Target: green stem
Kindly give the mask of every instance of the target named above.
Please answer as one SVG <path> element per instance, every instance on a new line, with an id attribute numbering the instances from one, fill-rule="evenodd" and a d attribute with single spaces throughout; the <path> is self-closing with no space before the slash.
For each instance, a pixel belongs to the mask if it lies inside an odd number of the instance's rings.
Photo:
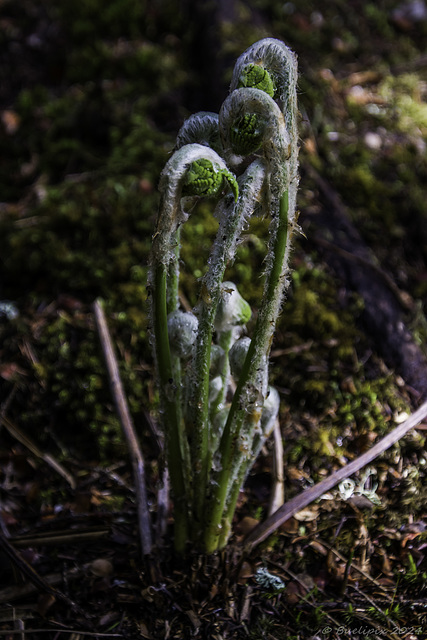
<path id="1" fill-rule="evenodd" d="M 168 314 L 179 308 L 179 270 L 180 248 L 180 226 L 171 235 L 171 243 L 173 247 L 171 259 L 169 264 L 169 268 L 167 282 L 167 312 Z"/>
<path id="2" fill-rule="evenodd" d="M 162 263 L 156 263 L 154 270 L 154 302 L 153 307 L 156 356 L 160 386 L 161 404 L 164 414 L 163 419 L 167 436 L 167 455 L 168 465 L 175 502 L 175 548 L 180 554 L 184 551 L 187 538 L 187 510 L 185 505 L 186 497 L 183 469 L 183 438 L 182 423 L 178 406 L 177 390 L 175 383 L 167 329 L 167 287 L 168 267 Z"/>
<path id="3" fill-rule="evenodd" d="M 262 304 L 258 317 L 253 337 L 240 376 L 220 445 L 222 468 L 218 475 L 216 489 L 213 496 L 209 521 L 205 535 L 205 547 L 207 552 L 211 553 L 226 542 L 231 525 L 231 521 L 242 482 L 249 466 L 252 462 L 250 452 L 244 450 L 242 435 L 246 437 L 247 441 L 252 442 L 253 432 L 260 419 L 263 399 L 259 401 L 259 385 L 265 371 L 265 362 L 269 352 L 286 280 L 287 260 L 290 238 L 288 234 L 288 191 L 280 198 L 277 224 L 273 248 L 272 264 L 269 272 Z"/>
<path id="4" fill-rule="evenodd" d="M 172 377 L 175 393 L 175 404 L 176 422 L 179 427 L 179 445 L 181 456 L 186 498 L 188 506 L 191 502 L 191 483 L 190 472 L 191 468 L 189 448 L 185 430 L 185 422 L 183 414 L 185 393 L 183 384 L 180 358 L 175 354 L 171 353 L 171 379 Z M 166 295 L 167 315 L 168 315 L 179 308 L 179 270 L 180 248 L 180 226 L 171 234 L 171 246 L 173 247 L 170 260 L 166 285 L 167 289 Z"/>
<path id="5" fill-rule="evenodd" d="M 190 406 L 189 416 L 190 440 L 193 482 L 193 529 L 195 538 L 198 540 L 200 529 L 203 525 L 203 508 L 205 496 L 205 487 L 207 486 L 209 470 L 208 464 L 210 431 L 209 426 L 209 369 L 212 332 L 210 318 L 212 311 L 211 305 L 205 305 L 199 318 L 199 332 L 198 337 L 199 341 L 196 352 L 195 363 L 195 372 L 199 379 L 195 388 L 195 396 Z"/>
<path id="6" fill-rule="evenodd" d="M 179 226 L 187 218 L 181 206 L 182 190 L 189 167 L 202 159 L 206 159 L 219 170 L 229 174 L 224 161 L 213 151 L 202 145 L 196 144 L 189 144 L 175 152 L 169 160 L 161 175 L 159 187 L 161 199 L 155 234 L 153 235 L 151 281 L 153 291 L 152 314 L 152 322 L 157 371 L 160 389 L 160 407 L 167 446 L 167 456 L 172 490 L 174 498 L 175 524 L 175 547 L 178 552 L 183 553 L 187 541 L 189 508 L 186 493 L 191 471 L 181 405 L 183 390 L 181 386 L 180 363 L 173 361 L 170 351 L 167 323 L 168 313 L 175 310 L 178 306 L 179 262 Z"/>
<path id="7" fill-rule="evenodd" d="M 206 497 L 208 490 L 209 476 L 212 457 L 209 449 L 210 437 L 209 406 L 209 376 L 210 354 L 214 322 L 220 295 L 220 289 L 227 264 L 233 260 L 236 246 L 244 225 L 248 211 L 252 211 L 264 180 L 265 171 L 263 163 L 256 161 L 248 168 L 241 181 L 240 196 L 236 203 L 230 202 L 221 213 L 220 225 L 209 259 L 209 267 L 202 281 L 199 305 L 199 327 L 198 342 L 193 369 L 193 393 L 190 398 L 189 413 L 192 418 L 190 426 L 190 441 L 193 478 L 193 491 L 194 517 L 197 529 L 205 526 L 207 502 Z"/>

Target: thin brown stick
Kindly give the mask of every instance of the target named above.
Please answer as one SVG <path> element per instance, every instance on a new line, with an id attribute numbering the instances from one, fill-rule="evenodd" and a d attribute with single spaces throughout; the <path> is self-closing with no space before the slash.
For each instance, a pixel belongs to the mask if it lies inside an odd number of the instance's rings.
<path id="1" fill-rule="evenodd" d="M 253 529 L 243 543 L 246 551 L 250 551 L 274 532 L 280 526 L 300 510 L 310 504 L 339 483 L 370 463 L 404 436 L 427 416 L 427 400 L 405 421 L 383 438 L 368 451 L 335 472 L 330 476 L 309 489 L 291 499 L 263 522 Z"/>
<path id="2" fill-rule="evenodd" d="M 101 528 L 95 531 L 69 532 L 59 531 L 51 533 L 38 534 L 13 537 L 9 540 L 15 548 L 24 548 L 36 546 L 47 546 L 81 544 L 108 538 L 109 528 Z"/>
<path id="3" fill-rule="evenodd" d="M 76 637 L 83 636 L 87 637 L 102 638 L 124 638 L 123 634 L 114 634 L 98 632 L 85 632 L 80 630 L 72 629 L 66 629 L 62 628 L 52 627 L 53 628 L 28 629 L 27 631 L 32 634 L 43 634 L 55 632 L 58 634 L 65 634 L 76 635 Z M 0 636 L 6 636 L 17 635 L 23 632 L 20 630 L 0 630 Z"/>
<path id="4" fill-rule="evenodd" d="M 142 552 L 143 556 L 151 555 L 152 545 L 151 520 L 148 505 L 145 478 L 145 467 L 144 460 L 135 431 L 122 384 L 112 342 L 101 301 L 97 299 L 93 306 L 98 331 L 110 381 L 111 390 L 120 422 L 127 442 L 131 459 L 136 491 L 138 519 L 138 525 Z"/>
<path id="5" fill-rule="evenodd" d="M 85 618 L 87 618 L 86 613 L 75 603 L 62 592 L 49 584 L 46 579 L 39 575 L 37 572 L 13 546 L 1 533 L 0 535 L 0 550 L 6 554 L 10 560 L 31 582 L 38 589 L 65 603 L 69 607 L 80 614 Z"/>
<path id="6" fill-rule="evenodd" d="M 18 388 L 17 384 L 15 384 L 12 389 L 5 401 L 0 405 L 0 430 L 1 428 L 2 422 L 16 394 Z"/>
<path id="7" fill-rule="evenodd" d="M 4 415 L 2 418 L 2 423 L 12 437 L 13 437 L 26 447 L 33 455 L 40 458 L 66 480 L 72 489 L 76 489 L 76 482 L 73 476 L 62 464 L 57 461 L 55 457 L 48 453 L 43 452 L 30 437 L 21 430 Z"/>
<path id="8" fill-rule="evenodd" d="M 281 507 L 284 503 L 285 496 L 284 491 L 283 455 L 283 446 L 279 420 L 276 418 L 273 431 L 274 442 L 273 447 L 273 484 L 271 492 L 268 511 L 268 515 L 271 515 Z"/>
<path id="9" fill-rule="evenodd" d="M 0 590 L 0 604 L 10 603 L 15 600 L 20 600 L 29 596 L 32 596 L 40 590 L 40 586 L 33 583 L 28 580 L 23 584 L 10 586 Z M 87 563 L 78 567 L 74 567 L 66 572 L 54 573 L 44 576 L 43 580 L 51 587 L 54 587 L 63 583 L 64 579 L 68 581 L 79 579 L 86 575 L 90 567 L 91 563 Z"/>

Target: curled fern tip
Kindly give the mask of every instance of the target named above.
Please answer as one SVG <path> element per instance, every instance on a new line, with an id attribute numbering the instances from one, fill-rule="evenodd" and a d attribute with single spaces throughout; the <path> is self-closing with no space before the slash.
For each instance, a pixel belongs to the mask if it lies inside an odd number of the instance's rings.
<path id="1" fill-rule="evenodd" d="M 215 196 L 221 193 L 227 182 L 230 187 L 236 201 L 238 196 L 238 187 L 236 179 L 233 174 L 225 169 L 215 167 L 211 161 L 207 159 L 202 158 L 192 163 L 191 164 L 185 177 L 183 188 L 183 195 L 190 196 L 197 196 L 206 197 Z"/>
<path id="2" fill-rule="evenodd" d="M 256 88 L 265 92 L 271 97 L 274 97 L 275 91 L 275 84 L 269 72 L 263 66 L 253 63 L 249 63 L 242 70 L 237 87 L 243 87 Z"/>

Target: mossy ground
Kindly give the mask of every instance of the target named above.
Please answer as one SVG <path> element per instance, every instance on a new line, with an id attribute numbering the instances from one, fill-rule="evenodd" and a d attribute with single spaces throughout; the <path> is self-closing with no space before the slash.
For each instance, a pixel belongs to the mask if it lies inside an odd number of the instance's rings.
<path id="1" fill-rule="evenodd" d="M 0 315 L 0 402 L 15 393 L 7 414 L 24 432 L 90 484 L 89 500 L 83 488 L 76 493 L 52 480 L 30 455 L 22 477 L 18 467 L 27 452 L 3 429 L 2 460 L 10 462 L 21 485 L 4 511 L 15 530 L 32 531 L 26 508 L 34 521 L 63 512 L 129 510 L 129 494 L 110 477 L 101 493 L 93 482 L 92 466 L 110 468 L 127 456 L 111 397 L 90 305 L 98 296 L 104 299 L 131 410 L 149 461 L 150 489 L 153 495 L 159 469 L 144 413 L 157 407 L 148 330 L 146 277 L 151 238 L 158 206 L 157 181 L 174 144 L 174 136 L 193 101 L 198 79 L 190 52 L 197 28 L 185 3 L 179 15 L 171 2 L 78 0 L 40 3 L 24 0 L 18 13 L 14 1 L 3 3 L 3 70 L 1 124 L 0 299 L 12 301 L 20 315 L 15 320 Z M 408 319 L 420 344 L 426 341 L 427 245 L 425 194 L 427 159 L 426 69 L 413 64 L 423 52 L 427 22 L 402 25 L 393 19 L 394 2 L 333 1 L 320 8 L 307 0 L 289 4 L 259 0 L 250 7 L 236 2 L 234 21 L 224 20 L 216 32 L 221 59 L 233 61 L 250 43 L 268 34 L 283 39 L 298 53 L 300 65 L 301 161 L 303 172 L 299 199 L 303 229 L 305 212 L 318 207 L 316 187 L 305 175 L 304 165 L 312 164 L 340 195 L 367 243 L 398 286 L 415 300 L 417 311 Z M 362 301 L 344 289 L 321 260 L 314 244 L 301 234 L 294 249 L 292 282 L 273 346 L 271 376 L 282 397 L 281 415 L 288 494 L 292 495 L 356 455 L 389 430 L 399 414 L 414 407 L 411 392 L 397 374 L 388 368 L 359 324 Z M 227 608 L 222 637 L 281 638 L 307 638 L 330 623 L 328 613 L 307 602 L 328 601 L 319 589 L 326 588 L 333 600 L 342 582 L 342 564 L 328 556 L 327 543 L 336 547 L 347 559 L 354 546 L 357 560 L 379 577 L 384 591 L 402 588 L 401 610 L 383 605 L 380 628 L 419 623 L 426 633 L 427 623 L 407 607 L 412 594 L 425 603 L 424 531 L 420 529 L 411 539 L 407 528 L 425 518 L 425 448 L 421 430 L 406 438 L 380 459 L 376 468 L 382 506 L 359 514 L 332 495 L 331 506 L 316 506 L 317 519 L 293 522 L 252 559 L 299 574 L 287 596 L 265 594 L 248 579 L 235 586 L 243 601 L 248 588 L 256 591 L 248 619 Z M 255 309 L 263 288 L 262 272 L 269 221 L 253 219 L 228 275 Z M 203 203 L 183 233 L 184 295 L 192 306 L 216 224 L 209 205 Z M 271 465 L 264 457 L 255 466 L 255 478 L 241 504 L 242 515 L 266 507 L 262 475 Z M 169 612 L 170 637 L 185 637 L 184 616 L 163 593 L 162 603 L 144 591 L 143 604 Z M 334 615 L 348 630 L 381 615 L 364 604 L 363 616 L 353 602 Z M 192 634 L 207 627 L 215 634 L 214 595 L 205 601 L 206 623 L 191 621 Z M 123 562 L 129 585 L 136 560 L 128 515 L 120 533 L 131 547 L 131 562 Z M 128 605 L 129 628 L 146 616 L 132 604 L 131 585 L 119 592 Z M 104 610 L 101 585 L 91 582 L 88 596 Z M 168 637 L 164 619 L 153 622 L 159 637 Z M 181 600 L 171 578 L 171 590 L 184 609 L 193 606 Z M 224 70 L 223 85 L 225 98 L 230 70 Z"/>

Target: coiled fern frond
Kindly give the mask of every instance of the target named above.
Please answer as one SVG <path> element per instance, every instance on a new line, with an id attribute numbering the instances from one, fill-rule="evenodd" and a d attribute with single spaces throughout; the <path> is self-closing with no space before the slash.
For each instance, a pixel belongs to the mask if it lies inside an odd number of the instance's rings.
<path id="1" fill-rule="evenodd" d="M 245 156 L 255 152 L 260 148 L 263 140 L 263 129 L 262 124 L 256 113 L 248 113 L 237 117 L 232 124 L 230 128 L 230 140 L 233 151 L 240 156 Z"/>
<path id="2" fill-rule="evenodd" d="M 197 143 L 211 148 L 221 155 L 222 153 L 222 147 L 219 135 L 218 118 L 218 114 L 213 112 L 201 111 L 190 116 L 183 124 L 177 135 L 175 149 L 179 149 L 183 146 L 188 144 Z"/>
<path id="3" fill-rule="evenodd" d="M 224 168 L 217 169 L 210 160 L 203 158 L 192 163 L 189 167 L 185 176 L 182 192 L 184 196 L 196 196 L 207 197 L 219 195 L 224 189 L 227 183 L 231 187 L 235 200 L 237 200 L 238 194 L 238 184 L 233 174 Z"/>
<path id="4" fill-rule="evenodd" d="M 261 90 L 268 94 L 270 97 L 274 97 L 275 93 L 275 84 L 273 79 L 268 71 L 261 64 L 250 63 L 243 67 L 238 81 L 237 88 L 245 87 L 254 88 Z"/>

